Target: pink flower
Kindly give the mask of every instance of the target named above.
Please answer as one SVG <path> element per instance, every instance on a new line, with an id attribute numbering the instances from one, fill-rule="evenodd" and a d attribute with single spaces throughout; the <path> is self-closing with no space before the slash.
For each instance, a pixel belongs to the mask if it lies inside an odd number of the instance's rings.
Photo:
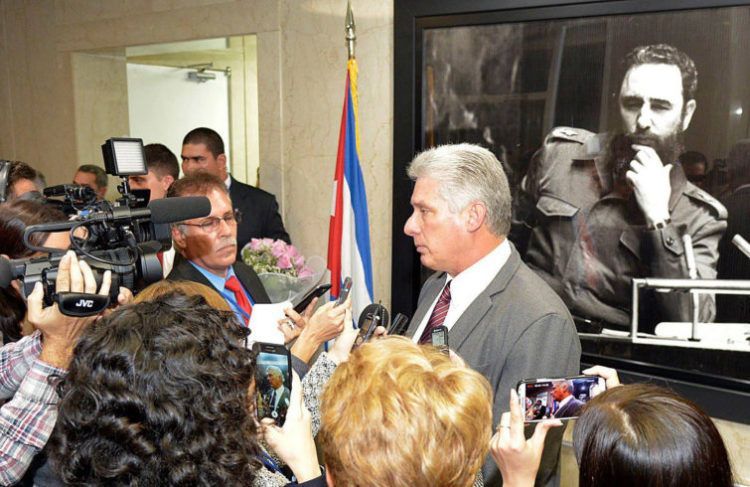
<path id="1" fill-rule="evenodd" d="M 250 240 L 250 249 L 254 251 L 257 251 L 261 249 L 263 243 L 261 239 L 254 238 Z"/>
<path id="2" fill-rule="evenodd" d="M 271 254 L 278 259 L 286 255 L 287 249 L 287 244 L 282 240 L 277 240 L 272 243 L 271 248 Z"/>
<path id="3" fill-rule="evenodd" d="M 298 255 L 297 256 L 293 258 L 293 260 L 295 268 L 300 269 L 304 266 L 305 262 L 304 256 Z"/>
<path id="4" fill-rule="evenodd" d="M 261 241 L 263 245 L 263 246 L 270 247 L 274 242 L 274 240 L 270 238 L 263 238 Z"/>
<path id="5" fill-rule="evenodd" d="M 287 249 L 287 253 L 291 258 L 295 258 L 301 255 L 294 245 L 288 245 Z"/>
<path id="6" fill-rule="evenodd" d="M 298 277 L 300 278 L 304 278 L 313 276 L 313 272 L 307 267 L 303 267 L 298 273 Z"/>
<path id="7" fill-rule="evenodd" d="M 281 269 L 288 269 L 292 268 L 292 262 L 287 255 L 281 255 L 278 259 L 276 265 Z"/>

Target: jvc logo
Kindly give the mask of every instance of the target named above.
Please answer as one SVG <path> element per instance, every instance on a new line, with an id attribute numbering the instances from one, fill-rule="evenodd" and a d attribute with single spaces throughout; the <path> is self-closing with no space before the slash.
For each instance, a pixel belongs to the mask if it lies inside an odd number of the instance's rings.
<path id="1" fill-rule="evenodd" d="M 75 305 L 76 307 L 91 308 L 92 308 L 94 304 L 93 300 L 84 299 L 80 299 Z"/>

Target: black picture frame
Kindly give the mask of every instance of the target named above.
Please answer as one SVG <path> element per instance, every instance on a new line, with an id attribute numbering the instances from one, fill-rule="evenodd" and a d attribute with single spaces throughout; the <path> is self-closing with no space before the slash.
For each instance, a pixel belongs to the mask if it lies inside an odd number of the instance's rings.
<path id="1" fill-rule="evenodd" d="M 617 0 L 613 1 L 535 0 L 466 0 L 459 2 L 428 0 L 396 0 L 394 7 L 394 132 L 392 286 L 392 313 L 414 314 L 421 286 L 429 272 L 422 268 L 411 238 L 403 234 L 403 227 L 411 212 L 409 200 L 414 184 L 406 177 L 406 167 L 416 153 L 423 149 L 422 92 L 422 71 L 424 34 L 427 29 L 488 25 L 508 23 L 650 13 L 665 13 L 686 10 L 750 6 L 750 1 L 710 0 Z M 714 417 L 750 424 L 750 377 L 733 373 L 735 368 L 746 367 L 749 353 L 664 347 L 658 352 L 675 358 L 668 367 L 656 362 L 652 348 L 603 339 L 582 337 L 582 365 L 602 364 L 616 368 L 626 380 L 654 380 L 674 389 L 699 403 Z M 694 363 L 709 364 L 709 372 L 694 370 Z"/>

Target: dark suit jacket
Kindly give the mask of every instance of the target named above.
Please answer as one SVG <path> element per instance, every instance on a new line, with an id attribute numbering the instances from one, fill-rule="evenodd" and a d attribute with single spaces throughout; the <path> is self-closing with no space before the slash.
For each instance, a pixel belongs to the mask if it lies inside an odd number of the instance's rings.
<path id="1" fill-rule="evenodd" d="M 235 262 L 233 266 L 236 276 L 255 303 L 260 303 L 264 304 L 271 303 L 270 299 L 266 291 L 257 275 L 252 268 L 240 262 Z M 181 258 L 179 262 L 175 261 L 175 266 L 167 277 L 168 280 L 184 280 L 196 282 L 206 285 L 213 288 L 212 284 L 188 261 Z"/>
<path id="2" fill-rule="evenodd" d="M 248 243 L 251 238 L 265 238 L 280 239 L 291 244 L 290 238 L 284 227 L 275 196 L 267 192 L 240 182 L 231 177 L 230 196 L 233 207 L 242 213 L 242 221 L 238 226 L 237 240 L 238 246 L 238 255 L 244 245 Z"/>
<path id="3" fill-rule="evenodd" d="M 750 241 L 750 187 L 745 186 L 736 190 L 722 202 L 728 209 L 728 227 L 719 245 L 718 279 L 750 279 L 750 260 L 730 241 L 737 234 Z M 717 322 L 738 322 L 745 323 L 750 322 L 750 297 L 743 295 L 735 295 L 719 294 L 717 298 Z"/>
<path id="4" fill-rule="evenodd" d="M 562 418 L 569 417 L 578 416 L 580 410 L 583 406 L 585 404 L 574 397 L 572 399 L 562 407 L 559 408 L 554 414 L 554 418 Z"/>
<path id="5" fill-rule="evenodd" d="M 498 425 L 502 411 L 509 410 L 509 391 L 520 379 L 572 375 L 579 373 L 581 348 L 577 333 L 569 313 L 561 300 L 548 285 L 522 262 L 518 252 L 511 244 L 511 255 L 494 279 L 461 316 L 449 332 L 449 345 L 472 368 L 483 374 L 489 381 L 494 391 L 493 422 Z M 431 304 L 442 289 L 446 279 L 445 272 L 438 272 L 429 278 L 421 290 L 417 309 L 405 336 L 413 336 Z M 550 430 L 538 478 L 542 485 L 553 478 L 556 472 L 563 427 Z M 485 485 L 501 485 L 501 476 L 493 460 L 488 455 L 483 470 Z"/>

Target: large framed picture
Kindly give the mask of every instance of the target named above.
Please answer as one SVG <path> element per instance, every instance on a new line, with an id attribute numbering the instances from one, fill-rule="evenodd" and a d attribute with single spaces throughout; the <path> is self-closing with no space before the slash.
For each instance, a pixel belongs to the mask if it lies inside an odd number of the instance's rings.
<path id="1" fill-rule="evenodd" d="M 549 282 L 567 304 L 581 331 L 628 330 L 633 310 L 631 278 L 679 277 L 686 245 L 694 246 L 699 279 L 750 279 L 750 260 L 730 241 L 736 233 L 750 240 L 750 24 L 750 1 L 490 1 L 440 2 L 409 0 L 395 3 L 395 63 L 392 312 L 413 313 L 421 284 L 432 271 L 423 268 L 403 227 L 409 215 L 411 186 L 405 168 L 416 152 L 441 144 L 467 142 L 479 144 L 493 152 L 507 173 L 514 199 L 513 228 L 509 237 L 526 262 Z M 608 364 L 637 377 L 659 377 L 696 399 L 709 387 L 720 387 L 730 398 L 750 392 L 750 372 L 742 365 L 750 356 L 742 347 L 685 348 L 627 343 L 585 335 L 583 361 Z M 671 217 L 659 221 L 628 178 L 630 160 L 642 158 L 641 151 L 672 167 L 666 189 Z M 641 330 L 654 334 L 657 323 L 690 321 L 689 294 L 644 291 L 639 296 Z M 699 297 L 702 322 L 750 323 L 750 299 L 747 295 L 703 296 Z M 649 250 L 647 230 L 658 229 L 665 242 L 662 254 Z M 735 406 L 723 408 L 713 400 L 703 406 L 717 416 L 736 419 Z M 612 207 L 612 194 L 621 204 Z"/>

